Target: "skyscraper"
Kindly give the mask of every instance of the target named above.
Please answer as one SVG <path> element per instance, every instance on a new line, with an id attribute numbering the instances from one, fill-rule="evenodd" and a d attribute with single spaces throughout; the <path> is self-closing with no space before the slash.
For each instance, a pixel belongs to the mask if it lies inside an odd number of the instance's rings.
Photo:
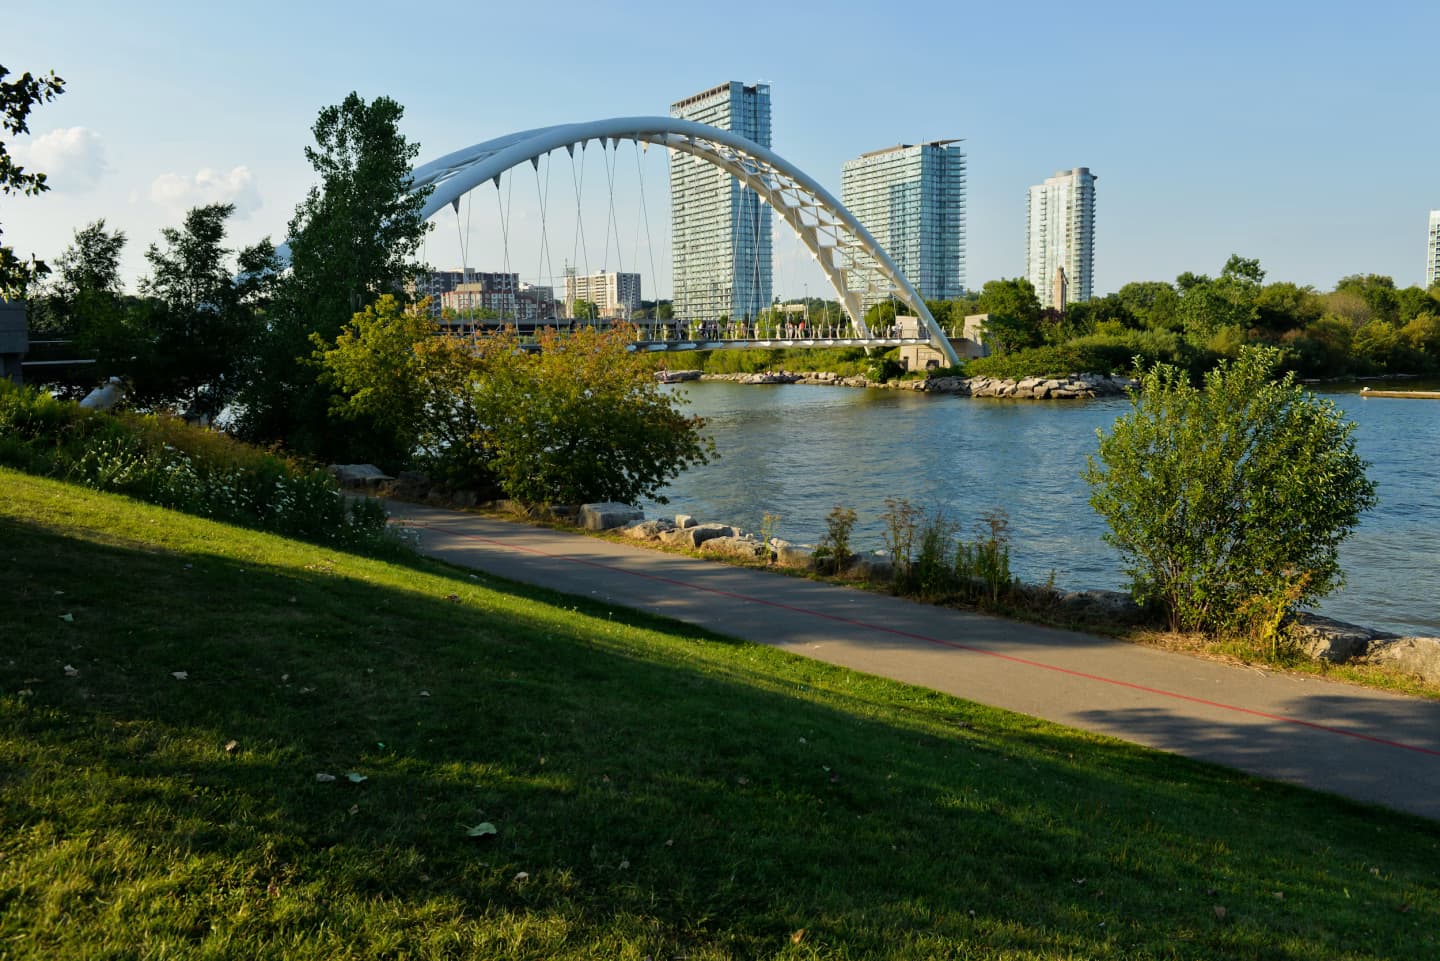
<path id="1" fill-rule="evenodd" d="M 1429 223 L 1426 268 L 1425 282 L 1427 289 L 1440 283 L 1440 210 L 1431 210 L 1429 216 Z"/>
<path id="2" fill-rule="evenodd" d="M 676 319 L 753 318 L 772 303 L 772 243 L 770 214 L 758 196 L 725 172 L 695 157 L 677 152 L 670 159 L 673 262 L 673 308 Z M 768 84 L 729 82 L 671 104 L 671 117 L 700 122 L 733 132 L 768 148 L 771 144 L 770 90 Z"/>
<path id="3" fill-rule="evenodd" d="M 906 279 L 927 299 L 951 299 L 964 294 L 965 216 L 965 156 L 957 140 L 940 140 L 917 144 L 904 144 L 868 153 L 844 163 L 842 173 L 842 201 L 893 259 Z M 863 303 L 866 308 L 888 297 L 890 292 L 860 278 L 849 278 L 851 289 L 864 289 Z M 862 261 L 861 270 L 872 269 Z"/>
<path id="4" fill-rule="evenodd" d="M 1062 172 L 1029 189 L 1027 235 L 1026 274 L 1044 307 L 1063 308 L 1063 304 L 1053 303 L 1057 268 L 1063 268 L 1070 302 L 1089 301 L 1092 293 L 1093 256 L 1095 205 L 1095 177 L 1085 166 Z"/>

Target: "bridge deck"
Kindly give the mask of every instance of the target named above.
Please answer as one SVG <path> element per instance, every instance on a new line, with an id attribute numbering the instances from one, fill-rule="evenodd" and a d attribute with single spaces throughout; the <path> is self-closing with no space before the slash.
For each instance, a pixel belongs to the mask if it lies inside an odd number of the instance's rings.
<path id="1" fill-rule="evenodd" d="M 797 337 L 789 338 L 682 338 L 663 340 L 638 340 L 629 348 L 633 351 L 654 352 L 751 349 L 874 347 L 890 347 L 929 344 L 929 339 L 922 337 L 880 337 L 858 338 L 818 337 Z"/>

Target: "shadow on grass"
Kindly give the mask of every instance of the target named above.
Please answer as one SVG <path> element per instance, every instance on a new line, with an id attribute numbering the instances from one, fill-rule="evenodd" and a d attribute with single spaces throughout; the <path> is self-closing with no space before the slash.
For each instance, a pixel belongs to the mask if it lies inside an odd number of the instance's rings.
<path id="1" fill-rule="evenodd" d="M 490 930 L 533 926 L 527 951 L 585 956 L 584 944 L 629 945 L 658 954 L 777 955 L 800 947 L 852 957 L 922 957 L 969 949 L 1121 957 L 1433 957 L 1439 912 L 1434 867 L 1440 828 L 1400 817 L 1375 833 L 1375 811 L 736 642 L 664 620 L 415 562 L 400 569 L 307 547 L 291 564 L 229 557 L 223 544 L 177 552 L 108 546 L 15 520 L 0 520 L 0 598 L 8 613 L 0 659 L 0 785 L 7 857 L 0 865 L 0 929 L 69 943 L 116 905 L 180 886 L 193 902 L 150 934 L 203 939 L 238 927 L 237 903 L 255 915 L 261 943 L 322 925 L 342 942 L 363 943 L 428 918 L 479 944 Z M 92 892 L 50 912 L 44 895 L 15 878 L 83 874 Z M 467 828 L 492 823 L 496 835 L 470 838 Z"/>

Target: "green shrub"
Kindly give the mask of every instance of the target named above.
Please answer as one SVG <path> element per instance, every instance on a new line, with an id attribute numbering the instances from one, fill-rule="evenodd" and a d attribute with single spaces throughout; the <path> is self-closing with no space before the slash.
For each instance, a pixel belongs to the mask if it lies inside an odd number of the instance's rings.
<path id="1" fill-rule="evenodd" d="M 1109 436 L 1101 432 L 1098 456 L 1089 458 L 1085 477 L 1092 487 L 1091 504 L 1111 528 L 1105 536 L 1125 557 L 1133 595 L 1139 603 L 1158 603 L 1176 629 L 1220 631 L 1278 622 L 1278 614 L 1323 596 L 1343 583 L 1337 547 L 1358 523 L 1360 513 L 1375 504 L 1375 488 L 1350 436 L 1354 425 L 1343 420 L 1335 406 L 1304 391 L 1290 374 L 1273 379 L 1281 354 L 1273 348 L 1246 348 L 1236 361 L 1222 364 L 1206 374 L 1203 391 L 1195 388 L 1181 369 L 1158 364 L 1144 373 L 1131 413 L 1117 420 Z"/>
<path id="2" fill-rule="evenodd" d="M 385 513 L 378 504 L 344 498 L 328 473 L 169 417 L 124 413 L 115 415 L 87 410 L 40 392 L 0 381 L 0 463 L 23 471 L 122 494 L 181 511 L 315 541 L 352 545 L 378 542 L 385 536 Z"/>
<path id="3" fill-rule="evenodd" d="M 959 588 L 973 599 L 994 605 L 1012 588 L 1014 581 L 1010 566 L 1010 542 L 1008 514 L 1002 509 L 997 508 L 981 514 L 981 529 L 976 541 L 960 541 L 956 548 L 955 573 Z"/>
<path id="4" fill-rule="evenodd" d="M 827 530 L 814 552 L 813 556 L 819 569 L 834 574 L 839 574 L 844 571 L 852 555 L 851 546 L 851 536 L 858 517 L 853 509 L 835 505 L 826 520 Z"/>

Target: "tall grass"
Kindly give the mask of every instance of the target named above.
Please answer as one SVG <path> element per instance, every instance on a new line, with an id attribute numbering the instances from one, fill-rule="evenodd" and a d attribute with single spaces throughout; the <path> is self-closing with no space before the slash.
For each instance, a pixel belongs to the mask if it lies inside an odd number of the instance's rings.
<path id="1" fill-rule="evenodd" d="M 383 542 L 386 512 L 377 503 L 343 497 L 333 477 L 318 468 L 167 416 L 95 412 L 35 390 L 0 381 L 0 465 L 127 496 L 192 514 L 315 541 L 353 546 Z"/>

